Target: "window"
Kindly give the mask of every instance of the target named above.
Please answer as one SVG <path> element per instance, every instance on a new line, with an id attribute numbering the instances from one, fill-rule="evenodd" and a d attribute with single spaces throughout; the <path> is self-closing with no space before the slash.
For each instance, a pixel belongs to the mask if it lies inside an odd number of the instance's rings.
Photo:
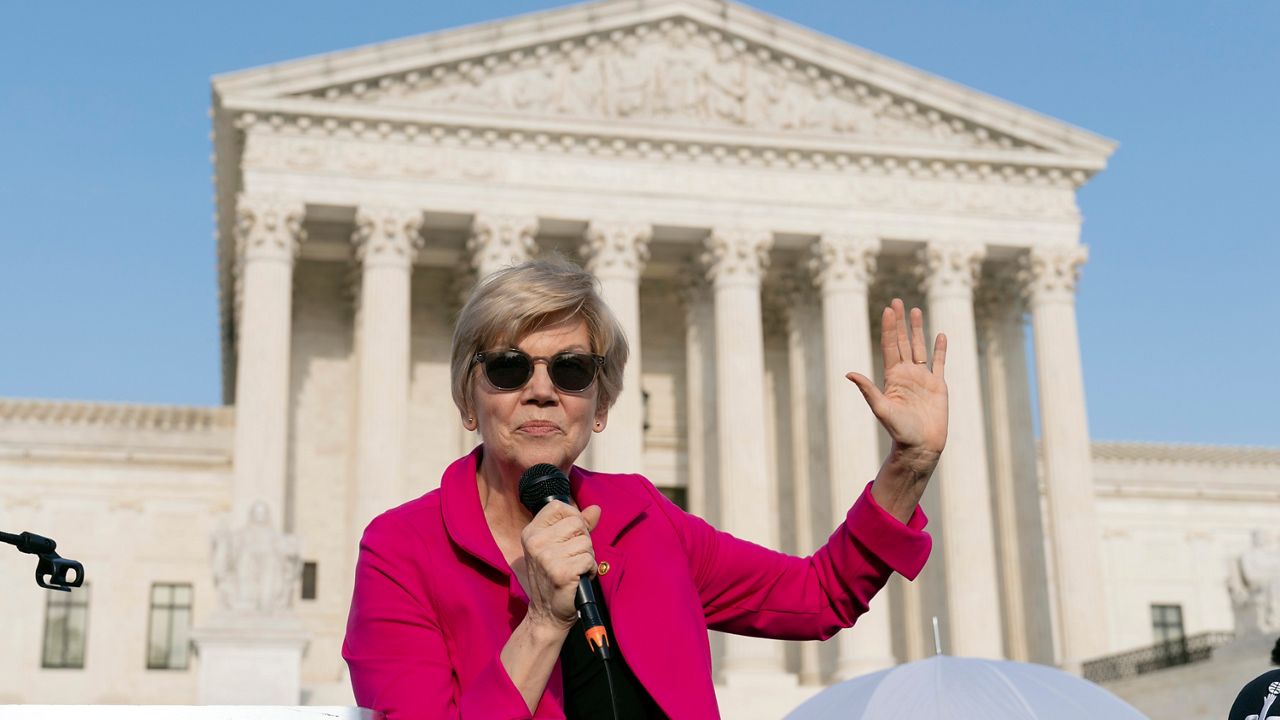
<path id="1" fill-rule="evenodd" d="M 657 487 L 660 492 L 675 504 L 682 509 L 688 510 L 688 495 L 686 487 L 675 486 Z"/>
<path id="2" fill-rule="evenodd" d="M 147 669 L 184 669 L 188 668 L 189 648 L 189 633 L 191 622 L 192 600 L 192 586 L 188 584 L 154 583 L 151 590 L 151 596 L 147 659 Z"/>
<path id="3" fill-rule="evenodd" d="M 1157 667 L 1167 667 L 1184 664 L 1190 662 L 1184 631 L 1181 605 L 1160 605 L 1152 604 L 1152 621 Z"/>
<path id="4" fill-rule="evenodd" d="M 87 631 L 87 612 L 89 597 L 89 583 L 68 592 L 47 590 L 47 598 L 42 663 L 42 668 L 69 668 L 80 669 L 84 668 Z"/>
<path id="5" fill-rule="evenodd" d="M 1184 632 L 1181 605 L 1159 605 L 1153 604 L 1151 608 L 1152 612 L 1153 636 L 1155 644 L 1171 643 L 1180 641 L 1185 637 Z"/>
<path id="6" fill-rule="evenodd" d="M 301 583 L 301 599 L 306 600 L 315 600 L 317 597 L 317 578 L 318 566 L 316 561 L 307 561 L 303 563 Z"/>

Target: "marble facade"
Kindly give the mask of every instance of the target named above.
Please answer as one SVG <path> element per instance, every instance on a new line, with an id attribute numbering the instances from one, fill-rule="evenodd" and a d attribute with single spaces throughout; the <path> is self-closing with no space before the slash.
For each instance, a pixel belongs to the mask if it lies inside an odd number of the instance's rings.
<path id="1" fill-rule="evenodd" d="M 468 287 L 500 266 L 552 251 L 577 259 L 595 274 L 633 343 L 624 393 L 583 463 L 597 469 L 638 471 L 687 498 L 690 509 L 738 536 L 802 555 L 822 542 L 884 457 L 884 436 L 843 371 L 874 369 L 879 307 L 903 296 L 950 336 L 951 439 L 926 501 L 936 545 L 926 573 L 915 583 L 893 582 L 857 627 L 823 646 L 719 637 L 713 645 L 725 709 L 752 706 L 763 717 L 778 716 L 755 695 L 796 702 L 818 685 L 930 654 L 929 618 L 939 616 L 948 653 L 1055 663 L 1065 667 L 1151 639 L 1145 607 L 1171 588 L 1188 598 L 1188 631 L 1231 627 L 1226 591 L 1170 566 L 1168 585 L 1123 564 L 1141 564 L 1148 530 L 1127 515 L 1151 519 L 1150 533 L 1194 533 L 1201 562 L 1235 549 L 1196 508 L 1231 514 L 1240 502 L 1259 523 L 1280 521 L 1280 495 L 1249 483 L 1280 475 L 1280 451 L 1224 451 L 1208 473 L 1197 450 L 1090 443 L 1074 299 L 1085 252 L 1075 192 L 1106 164 L 1114 142 L 740 6 L 713 0 L 612 0 L 243 71 L 213 79 L 225 409 L 123 408 L 0 401 L 0 524 L 46 527 L 73 556 L 74 540 L 100 547 L 99 528 L 65 525 L 64 510 L 181 535 L 171 547 L 134 546 L 87 566 L 108 617 L 140 611 L 114 582 L 164 571 L 197 587 L 196 615 L 213 606 L 207 538 L 218 512 L 240 519 L 261 502 L 319 566 L 316 599 L 296 604 L 310 638 L 302 669 L 303 702 L 349 702 L 339 653 L 358 534 L 376 512 L 433 489 L 444 466 L 476 441 L 460 427 L 447 387 L 451 322 Z M 95 642 L 90 659 L 132 702 L 193 702 L 194 679 L 167 681 L 108 666 L 106 642 Z M 49 675 L 30 654 L 0 658 L 0 700 L 51 701 L 52 685 L 8 679 Z M 1125 480 L 1165 454 L 1176 459 L 1133 496 Z M 41 617 L 40 608 L 11 596 L 0 601 L 8 617 Z M 1039 398 L 1041 442 L 1031 434 L 1032 394 Z M 38 655 L 38 621 L 23 631 Z M 104 688 L 78 700 L 111 702 Z"/>

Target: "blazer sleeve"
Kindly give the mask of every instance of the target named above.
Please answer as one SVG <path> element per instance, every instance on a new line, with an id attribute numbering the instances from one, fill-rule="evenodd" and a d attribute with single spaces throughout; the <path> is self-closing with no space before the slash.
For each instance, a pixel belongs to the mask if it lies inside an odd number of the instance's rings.
<path id="1" fill-rule="evenodd" d="M 905 525 L 875 503 L 868 484 L 824 546 L 808 557 L 795 557 L 763 547 L 716 529 L 695 515 L 684 512 L 654 489 L 657 502 L 679 533 L 688 557 L 689 566 L 709 628 L 736 634 L 783 639 L 827 639 L 840 629 L 852 626 L 894 571 L 912 580 L 919 574 L 931 550 L 931 537 L 922 530 L 928 520 L 919 506 Z"/>
<path id="2" fill-rule="evenodd" d="M 353 595 L 342 652 L 349 668 L 357 705 L 384 713 L 386 720 L 405 720 L 423 718 L 458 718 L 489 720 L 525 720 L 533 717 L 495 652 L 488 666 L 465 691 L 460 691 L 440 623 L 429 597 L 410 589 L 421 574 L 413 559 L 414 537 L 395 517 L 384 514 L 372 522 L 362 537 L 356 571 Z"/>

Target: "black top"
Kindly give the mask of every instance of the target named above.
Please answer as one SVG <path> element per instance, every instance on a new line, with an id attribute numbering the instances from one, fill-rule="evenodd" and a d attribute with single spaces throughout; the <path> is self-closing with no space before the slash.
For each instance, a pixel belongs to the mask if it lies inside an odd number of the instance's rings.
<path id="1" fill-rule="evenodd" d="M 591 650 L 580 620 L 565 639 L 560 655 L 563 677 L 566 720 L 613 720 L 608 681 L 605 672 L 604 661 Z M 608 634 L 611 657 L 609 663 L 618 709 L 617 720 L 646 720 L 666 717 L 629 668 L 616 641 L 607 607 L 601 601 L 600 612 Z M 596 598 L 604 598 L 597 580 L 593 578 L 592 583 Z"/>

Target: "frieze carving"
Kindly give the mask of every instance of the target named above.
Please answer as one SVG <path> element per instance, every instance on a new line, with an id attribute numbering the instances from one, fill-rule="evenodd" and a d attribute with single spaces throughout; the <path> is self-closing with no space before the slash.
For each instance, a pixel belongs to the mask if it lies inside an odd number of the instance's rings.
<path id="1" fill-rule="evenodd" d="M 865 291 L 869 286 L 876 270 L 877 256 L 882 245 L 877 237 L 838 232 L 829 232 L 821 235 L 813 247 L 813 252 L 809 265 L 815 285 L 825 291 L 840 290 L 854 290 Z"/>
<path id="2" fill-rule="evenodd" d="M 1019 276 L 1025 296 L 1034 302 L 1057 301 L 1073 301 L 1081 269 L 1088 257 L 1087 247 L 1082 245 L 1065 246 L 1035 246 L 1019 259 Z"/>
<path id="3" fill-rule="evenodd" d="M 982 262 L 985 255 L 985 248 L 981 243 L 964 241 L 929 242 L 916 253 L 921 280 L 921 290 L 928 295 L 971 294 L 981 271 Z"/>
<path id="4" fill-rule="evenodd" d="M 707 278 L 716 286 L 737 283 L 746 283 L 758 285 L 769 262 L 769 253 L 773 240 L 772 233 L 761 229 L 740 227 L 736 228 L 714 228 L 706 240 L 702 261 L 707 270 Z"/>
<path id="5" fill-rule="evenodd" d="M 652 227 L 644 223 L 626 222 L 592 221 L 585 232 L 580 251 L 585 260 L 585 269 L 597 276 L 638 278 L 649 258 L 649 243 L 652 236 Z"/>
<path id="6" fill-rule="evenodd" d="M 268 172 L 296 173 L 302 170 L 291 162 L 301 148 L 317 148 L 305 170 L 308 174 L 413 181 L 515 183 L 537 182 L 596 189 L 618 186 L 620 190 L 662 194 L 703 193 L 713 187 L 717 194 L 749 200 L 774 201 L 786 197 L 878 210 L 928 211 L 990 217 L 1079 221 L 1079 215 L 1070 179 L 1061 178 L 1053 182 L 1032 182 L 1023 174 L 977 173 L 958 174 L 947 166 L 897 162 L 890 158 L 862 163 L 838 156 L 780 153 L 760 148 L 744 154 L 714 152 L 715 148 L 628 140 L 621 150 L 604 141 L 592 144 L 579 137 L 566 144 L 526 134 L 509 146 L 529 153 L 502 152 L 501 137 L 482 147 L 450 142 L 451 135 L 417 134 L 414 139 L 351 137 L 318 138 L 291 134 L 286 129 L 253 146 L 260 149 L 245 161 L 245 167 Z M 617 165 L 590 161 L 583 153 L 613 157 L 640 157 L 680 164 L 679 172 L 619 174 Z M 357 172 L 350 163 L 350 157 L 366 158 Z M 363 148 L 359 152 L 342 149 L 352 143 Z"/>
<path id="7" fill-rule="evenodd" d="M 377 207 L 361 206 L 356 210 L 355 229 L 352 237 L 357 262 L 365 266 L 380 265 L 390 265 L 409 268 L 424 242 L 421 232 L 424 221 L 424 213 L 420 210 L 397 207 Z"/>
<path id="8" fill-rule="evenodd" d="M 627 119 L 703 127 L 737 128 L 980 148 L 1035 150 L 1039 148 L 844 75 L 688 20 L 668 20 L 602 33 L 314 90 L 305 94 L 311 98 L 349 103 L 353 100 L 392 107 L 469 109 L 485 111 L 611 120 Z"/>
<path id="9" fill-rule="evenodd" d="M 537 218 L 533 216 L 517 215 L 480 214 L 473 219 L 472 232 L 466 243 L 466 247 L 478 276 L 482 278 L 499 269 L 529 260 L 537 253 L 535 238 L 538 227 Z"/>

